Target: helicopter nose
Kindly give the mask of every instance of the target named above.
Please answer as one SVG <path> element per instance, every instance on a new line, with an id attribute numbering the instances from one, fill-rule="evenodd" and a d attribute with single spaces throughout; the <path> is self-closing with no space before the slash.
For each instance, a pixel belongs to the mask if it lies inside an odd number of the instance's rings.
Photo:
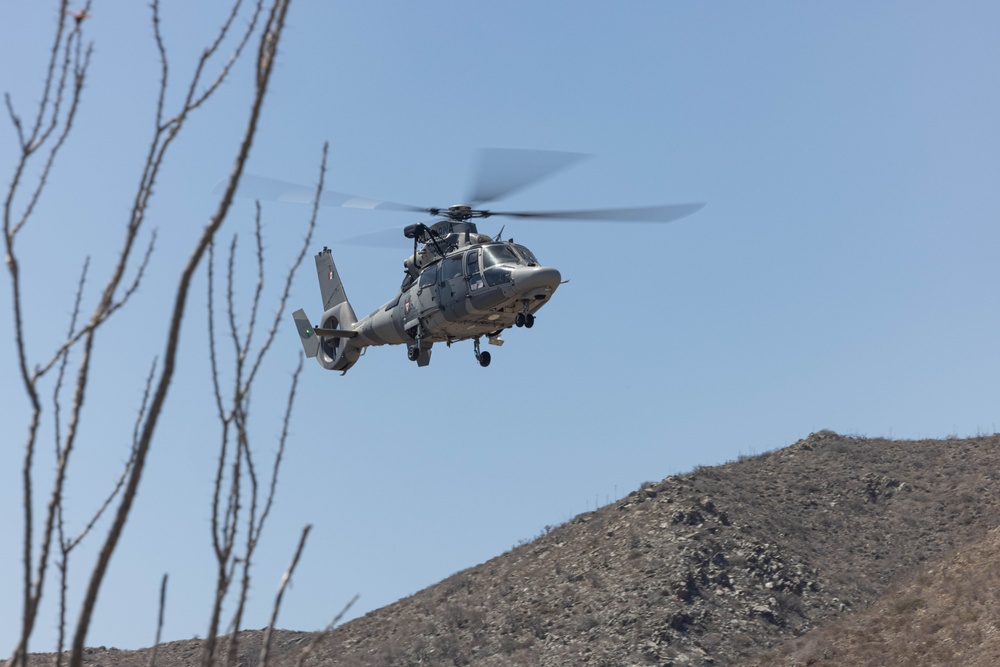
<path id="1" fill-rule="evenodd" d="M 535 299 L 544 299 L 557 288 L 561 280 L 561 274 L 557 269 L 549 267 L 530 267 L 522 266 L 515 269 L 512 273 L 512 282 L 519 293 L 534 293 Z"/>

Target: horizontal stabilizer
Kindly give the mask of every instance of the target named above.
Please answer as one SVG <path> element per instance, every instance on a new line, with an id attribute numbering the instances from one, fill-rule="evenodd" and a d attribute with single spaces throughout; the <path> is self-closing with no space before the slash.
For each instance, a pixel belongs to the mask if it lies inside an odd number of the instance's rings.
<path id="1" fill-rule="evenodd" d="M 312 358 L 317 356 L 319 350 L 320 342 L 315 333 L 303 309 L 299 309 L 293 313 L 293 318 L 301 340 L 304 351 L 307 357 Z"/>
<path id="2" fill-rule="evenodd" d="M 352 338 L 358 335 L 358 331 L 336 329 L 318 328 L 314 328 L 313 331 L 317 336 L 324 337 L 347 338 Z"/>

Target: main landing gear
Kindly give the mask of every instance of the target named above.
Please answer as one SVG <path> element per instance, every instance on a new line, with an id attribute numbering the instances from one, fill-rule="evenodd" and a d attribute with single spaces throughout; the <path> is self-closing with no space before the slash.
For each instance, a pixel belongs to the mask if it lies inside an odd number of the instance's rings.
<path id="1" fill-rule="evenodd" d="M 475 358 L 482 367 L 488 367 L 491 361 L 491 354 L 487 351 L 480 351 L 480 338 L 476 337 L 474 340 L 474 350 Z"/>
<path id="2" fill-rule="evenodd" d="M 422 342 L 422 335 L 423 337 L 422 327 L 418 326 L 417 330 L 414 337 L 414 342 L 407 345 L 407 356 L 410 361 L 416 361 L 419 367 L 427 366 L 430 362 L 432 342 Z"/>

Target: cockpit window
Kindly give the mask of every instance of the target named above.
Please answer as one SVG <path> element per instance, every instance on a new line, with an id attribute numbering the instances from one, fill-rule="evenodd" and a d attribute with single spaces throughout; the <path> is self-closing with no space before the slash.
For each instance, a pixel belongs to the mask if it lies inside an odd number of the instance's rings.
<path id="1" fill-rule="evenodd" d="M 539 265 L 538 261 L 534 254 L 526 247 L 522 245 L 518 244 L 513 244 L 518 253 L 524 258 L 525 262 L 529 265 Z"/>
<path id="2" fill-rule="evenodd" d="M 520 259 L 511 247 L 505 244 L 491 244 L 483 247 L 483 274 L 488 285 L 495 286 L 510 282 L 512 267 L 520 263 Z"/>
<path id="3" fill-rule="evenodd" d="M 492 266 L 500 264 L 519 264 L 519 258 L 510 247 L 504 244 L 494 244 L 483 247 L 483 266 L 487 269 Z"/>

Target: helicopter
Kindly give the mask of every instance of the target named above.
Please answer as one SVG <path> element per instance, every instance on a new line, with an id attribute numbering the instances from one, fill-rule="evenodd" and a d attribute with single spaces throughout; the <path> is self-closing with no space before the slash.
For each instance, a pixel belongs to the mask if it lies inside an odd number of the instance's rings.
<path id="1" fill-rule="evenodd" d="M 389 210 L 429 214 L 433 219 L 408 225 L 402 235 L 413 242 L 413 252 L 404 259 L 404 278 L 396 294 L 387 302 L 359 320 L 348 298 L 330 248 L 325 246 L 314 256 L 323 312 L 315 325 L 300 307 L 292 315 L 305 354 L 326 369 L 346 373 L 371 346 L 405 345 L 408 359 L 421 367 L 429 365 L 434 344 L 472 340 L 475 359 L 483 367 L 490 366 L 491 354 L 480 347 L 483 338 L 493 346 L 503 346 L 502 333 L 511 328 L 533 328 L 538 310 L 548 303 L 563 281 L 559 269 L 543 265 L 526 245 L 501 239 L 502 230 L 494 236 L 480 233 L 474 221 L 494 217 L 655 222 L 671 222 L 702 209 L 703 203 L 622 208 L 526 212 L 489 210 L 483 207 L 588 156 L 572 152 L 481 148 L 478 175 L 466 203 L 443 208 L 421 207 L 323 190 L 319 204 L 349 208 Z M 279 201 L 307 203 L 313 196 L 306 188 L 264 177 L 248 175 L 243 179 L 258 196 Z"/>

